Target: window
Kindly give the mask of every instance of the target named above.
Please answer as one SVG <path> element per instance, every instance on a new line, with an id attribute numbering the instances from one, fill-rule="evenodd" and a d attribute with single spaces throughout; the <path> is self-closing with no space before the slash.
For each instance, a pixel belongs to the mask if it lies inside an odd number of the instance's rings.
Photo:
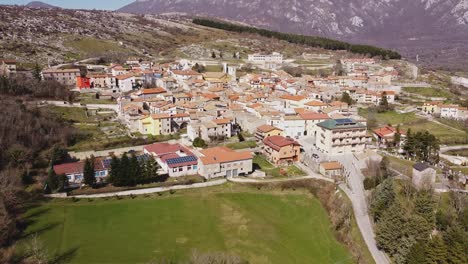
<path id="1" fill-rule="evenodd" d="M 175 168 L 174 167 L 173 172 L 177 172 L 177 168 Z"/>
<path id="2" fill-rule="evenodd" d="M 196 170 L 197 169 L 197 165 L 193 165 L 193 170 Z"/>
<path id="3" fill-rule="evenodd" d="M 178 171 L 181 172 L 183 171 L 183 167 L 179 167 Z"/>

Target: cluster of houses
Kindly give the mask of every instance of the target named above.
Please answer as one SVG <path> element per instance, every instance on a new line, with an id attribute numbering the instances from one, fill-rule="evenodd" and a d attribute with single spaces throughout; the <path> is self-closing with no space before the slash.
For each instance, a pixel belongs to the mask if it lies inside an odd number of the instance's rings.
<path id="1" fill-rule="evenodd" d="M 466 107 L 462 107 L 458 105 L 451 105 L 443 104 L 442 102 L 434 101 L 432 102 L 427 102 L 423 104 L 422 110 L 427 114 L 438 116 L 442 118 L 458 120 L 464 120 L 468 119 L 468 108 Z"/>
<path id="2" fill-rule="evenodd" d="M 262 152 L 271 163 L 278 166 L 291 164 L 301 161 L 301 145 L 297 142 L 304 137 L 312 137 L 317 149 L 330 156 L 348 153 L 362 153 L 372 141 L 372 134 L 382 146 L 390 144 L 396 132 L 395 128 L 383 127 L 368 133 L 366 119 L 358 115 L 357 107 L 339 100 L 346 91 L 359 105 L 378 105 L 385 95 L 388 103 L 393 103 L 401 88 L 391 84 L 399 75 L 393 68 L 377 67 L 374 59 L 346 59 L 341 61 L 346 76 L 314 77 L 310 76 L 294 77 L 282 70 L 242 74 L 238 74 L 236 66 L 224 64 L 220 72 L 195 72 L 196 62 L 184 60 L 166 64 L 156 64 L 136 58 L 130 58 L 125 65 L 97 66 L 93 65 L 87 66 L 103 70 L 99 73 L 91 71 L 84 77 L 79 70 L 44 70 L 44 78 L 52 78 L 66 84 L 74 78 L 79 89 L 114 89 L 117 94 L 118 114 L 120 120 L 133 132 L 155 136 L 185 133 L 190 142 L 199 138 L 207 142 L 220 143 L 244 131 L 254 136 Z M 158 143 L 145 147 L 144 154 L 154 156 L 165 174 L 174 177 L 197 174 L 207 179 L 248 175 L 253 172 L 253 154 L 249 151 L 235 151 L 222 146 L 200 150 L 179 144 Z M 248 59 L 259 63 L 267 62 L 280 63 L 284 60 L 281 54 L 274 53 L 270 55 L 252 54 Z M 326 162 L 319 167 L 323 175 L 334 176 L 341 173 L 342 166 L 335 162 Z M 73 171 L 64 174 L 74 175 Z M 404 131 L 399 132 L 404 138 Z"/>

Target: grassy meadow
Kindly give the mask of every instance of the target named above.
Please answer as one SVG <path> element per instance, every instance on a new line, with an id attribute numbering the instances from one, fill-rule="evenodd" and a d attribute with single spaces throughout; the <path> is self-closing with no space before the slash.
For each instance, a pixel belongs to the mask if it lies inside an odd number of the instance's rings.
<path id="1" fill-rule="evenodd" d="M 46 246 L 48 254 L 63 263 L 146 263 L 164 260 L 179 263 L 187 260 L 191 253 L 195 250 L 202 253 L 213 252 L 226 252 L 239 256 L 252 263 L 352 263 L 351 255 L 344 246 L 335 239 L 327 213 L 318 200 L 305 191 L 288 191 L 258 190 L 237 185 L 225 185 L 208 189 L 140 196 L 134 198 L 82 199 L 78 201 L 66 200 L 48 202 L 27 212 L 26 218 L 30 224 L 24 233 L 24 242 L 29 235 L 37 233 L 40 241 Z"/>

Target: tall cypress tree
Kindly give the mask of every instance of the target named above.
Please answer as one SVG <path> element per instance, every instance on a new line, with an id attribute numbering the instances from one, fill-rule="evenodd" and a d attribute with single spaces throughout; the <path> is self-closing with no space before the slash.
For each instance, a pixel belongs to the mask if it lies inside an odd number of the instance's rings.
<path id="1" fill-rule="evenodd" d="M 433 263 L 442 264 L 447 263 L 447 259 L 448 255 L 447 247 L 445 243 L 440 236 L 434 236 L 430 242 L 428 248 L 427 255 L 430 262 Z"/>
<path id="2" fill-rule="evenodd" d="M 94 158 L 88 159 L 90 158 L 86 158 L 84 166 L 83 175 L 85 184 L 93 187 L 95 185 L 96 181 L 94 165 Z"/>
<path id="3" fill-rule="evenodd" d="M 135 154 L 133 152 L 130 159 L 130 165 L 128 177 L 128 182 L 129 186 L 133 186 L 140 182 L 139 181 L 141 177 L 141 173 L 140 164 Z"/>
<path id="4" fill-rule="evenodd" d="M 126 153 L 125 152 L 120 161 L 119 177 L 121 186 L 130 186 L 132 182 L 132 181 L 129 177 L 130 172 L 131 170 L 130 165 L 130 161 Z"/>
<path id="5" fill-rule="evenodd" d="M 391 255 L 397 253 L 400 246 L 400 240 L 405 233 L 404 227 L 406 222 L 403 213 L 402 215 L 403 210 L 399 202 L 395 201 L 382 215 L 376 226 L 376 239 L 378 247 L 386 251 Z"/>
<path id="6" fill-rule="evenodd" d="M 108 181 L 115 186 L 119 186 L 121 185 L 120 180 L 120 160 L 118 157 L 114 156 L 113 156 L 111 161 L 110 168 L 109 176 Z"/>

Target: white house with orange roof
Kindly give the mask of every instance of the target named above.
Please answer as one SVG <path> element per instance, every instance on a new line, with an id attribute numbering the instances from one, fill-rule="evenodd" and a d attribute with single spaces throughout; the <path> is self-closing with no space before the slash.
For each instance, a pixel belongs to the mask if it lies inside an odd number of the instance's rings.
<path id="1" fill-rule="evenodd" d="M 200 151 L 199 162 L 199 168 L 198 173 L 206 179 L 210 179 L 222 177 L 230 178 L 250 174 L 253 170 L 253 157 L 252 153 L 248 151 L 238 152 L 225 147 L 216 147 L 205 149 Z"/>

